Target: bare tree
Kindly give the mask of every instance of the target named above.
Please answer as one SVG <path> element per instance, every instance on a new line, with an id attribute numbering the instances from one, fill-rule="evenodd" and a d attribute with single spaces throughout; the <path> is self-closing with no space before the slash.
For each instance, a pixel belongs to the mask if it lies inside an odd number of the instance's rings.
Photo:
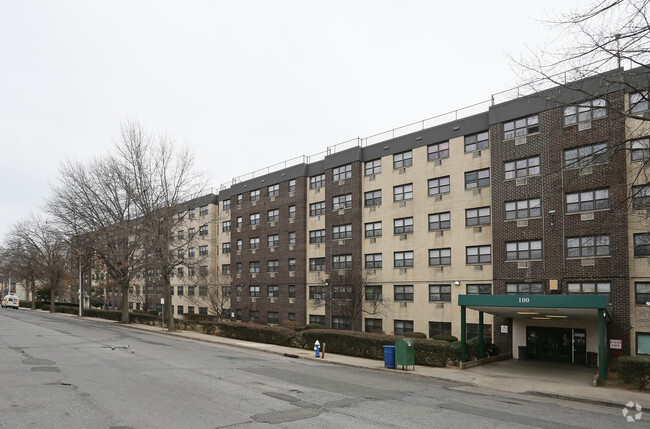
<path id="1" fill-rule="evenodd" d="M 14 244 L 15 248 L 21 248 L 22 256 L 30 259 L 30 263 L 39 264 L 33 268 L 33 276 L 38 276 L 43 284 L 47 284 L 50 289 L 50 312 L 55 312 L 55 305 L 57 294 L 61 285 L 67 274 L 69 250 L 62 232 L 51 223 L 39 216 L 33 216 L 31 219 L 15 224 L 10 233 L 10 242 Z M 32 283 L 34 287 L 36 281 Z"/>
<path id="2" fill-rule="evenodd" d="M 189 212 L 206 187 L 205 175 L 196 170 L 193 154 L 188 148 L 178 149 L 172 140 L 164 136 L 154 137 L 136 122 L 131 121 L 122 126 L 119 141 L 115 144 L 123 170 L 126 174 L 122 179 L 122 183 L 132 197 L 139 216 L 139 232 L 150 263 L 156 265 L 164 284 L 165 310 L 168 317 L 168 330 L 175 330 L 171 299 L 171 279 L 174 268 L 190 263 L 187 248 L 200 239 L 194 234 L 173 235 L 176 231 L 185 230 L 190 216 Z"/>
<path id="3" fill-rule="evenodd" d="M 6 244 L 6 248 L 2 249 L 0 260 L 3 274 L 13 278 L 22 282 L 27 293 L 27 299 L 31 301 L 32 309 L 36 309 L 35 290 L 41 277 L 40 268 L 36 255 L 32 254 L 30 250 L 18 237 L 12 236 L 8 236 L 8 240 Z"/>
<path id="4" fill-rule="evenodd" d="M 198 289 L 198 296 L 189 296 L 188 300 L 198 306 L 204 306 L 208 308 L 209 313 L 215 315 L 220 320 L 226 320 L 230 319 L 230 315 L 231 303 L 230 299 L 232 283 L 230 276 L 221 274 L 220 272 L 208 271 L 206 266 L 202 266 L 199 270 L 195 285 Z"/>

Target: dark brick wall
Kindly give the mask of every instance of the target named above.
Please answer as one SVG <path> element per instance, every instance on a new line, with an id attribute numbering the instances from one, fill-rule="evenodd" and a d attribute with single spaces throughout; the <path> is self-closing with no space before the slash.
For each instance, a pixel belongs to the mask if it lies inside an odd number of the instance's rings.
<path id="1" fill-rule="evenodd" d="M 605 118 L 592 121 L 591 129 L 578 132 L 578 125 L 563 126 L 563 107 L 539 113 L 539 134 L 528 135 L 526 144 L 515 145 L 515 140 L 503 141 L 503 124 L 495 124 L 490 127 L 492 190 L 494 294 L 506 294 L 506 282 L 543 282 L 545 293 L 567 294 L 567 282 L 578 281 L 611 281 L 612 322 L 608 327 L 608 336 L 622 339 L 626 348 L 625 353 L 629 353 L 629 319 L 628 268 L 626 163 L 624 150 L 612 150 L 606 165 L 594 165 L 591 175 L 579 169 L 563 169 L 563 150 L 607 141 L 612 148 L 625 141 L 624 118 L 612 112 Z M 582 222 L 580 214 L 565 215 L 564 193 L 609 188 L 611 210 L 594 212 L 594 220 Z M 566 237 L 610 235 L 610 258 L 596 258 L 594 266 L 582 266 L 581 259 L 566 259 L 564 247 Z M 506 242 L 543 239 L 543 261 L 530 261 L 528 269 L 518 268 L 517 262 L 506 262 Z M 518 228 L 516 221 L 505 221 L 505 201 L 542 198 L 542 218 L 528 220 L 528 226 Z M 505 181 L 504 162 L 531 157 L 536 155 L 541 156 L 541 176 L 529 177 L 527 185 L 517 186 L 514 180 Z M 623 109 L 623 93 L 613 93 L 606 98 L 615 109 Z M 495 340 L 506 346 L 511 340 L 511 334 L 500 334 L 500 329 L 495 329 Z M 558 279 L 559 291 L 549 291 L 549 279 Z M 504 321 L 495 319 L 495 326 Z M 548 214 L 552 210 L 556 211 L 554 215 Z"/>
<path id="2" fill-rule="evenodd" d="M 249 310 L 258 311 L 260 319 L 267 320 L 267 312 L 278 312 L 280 321 L 288 319 L 288 313 L 295 313 L 297 324 L 306 324 L 306 269 L 305 265 L 306 251 L 306 178 L 299 176 L 296 180 L 296 190 L 290 195 L 288 181 L 279 182 L 279 195 L 271 199 L 268 194 L 268 183 L 260 183 L 260 200 L 255 203 L 250 201 L 250 189 L 243 193 L 243 200 L 241 206 L 237 206 L 237 194 L 231 198 L 231 247 L 230 260 L 233 283 L 231 294 L 231 310 L 242 310 L 242 321 L 249 321 Z M 267 285 L 279 285 L 279 296 L 273 303 L 267 296 Z M 268 235 L 279 234 L 279 246 L 272 253 L 268 245 Z M 267 264 L 269 260 L 279 260 L 279 270 L 273 278 L 268 272 Z M 249 261 L 260 261 L 260 271 L 255 278 L 249 273 Z M 273 209 L 279 209 L 279 219 L 274 225 L 268 222 L 267 213 Z M 248 245 L 251 237 L 260 237 L 260 247 L 253 254 Z M 249 216 L 254 213 L 260 213 L 260 224 L 253 230 L 250 225 Z M 260 285 L 260 296 L 254 300 L 249 295 L 249 285 Z M 296 259 L 296 269 L 294 276 L 290 276 L 288 261 L 291 257 Z M 290 302 L 288 295 L 289 285 L 296 285 L 296 296 L 294 302 Z M 293 223 L 289 218 L 289 208 L 292 204 L 296 206 L 296 215 Z M 289 232 L 296 232 L 296 244 L 290 249 L 289 242 Z M 239 279 L 236 273 L 236 262 L 242 262 L 242 273 Z M 239 232 L 236 226 L 236 220 L 240 215 L 243 219 L 243 226 Z M 243 248 L 239 255 L 236 249 L 236 241 L 242 239 Z M 242 292 L 238 302 L 236 294 L 237 285 L 242 285 Z"/>

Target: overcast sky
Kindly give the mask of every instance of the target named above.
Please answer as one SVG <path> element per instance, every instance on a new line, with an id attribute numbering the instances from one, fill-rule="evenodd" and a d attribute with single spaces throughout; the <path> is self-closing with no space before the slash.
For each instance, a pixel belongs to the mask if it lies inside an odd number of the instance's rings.
<path id="1" fill-rule="evenodd" d="M 13 223 L 39 210 L 56 180 L 58 164 L 64 159 L 88 160 L 109 150 L 122 122 L 135 118 L 151 131 L 163 132 L 194 149 L 200 168 L 210 171 L 214 188 L 235 177 L 296 156 L 318 153 L 330 146 L 354 138 L 367 136 L 481 101 L 520 82 L 506 56 L 517 57 L 552 40 L 553 32 L 538 20 L 582 3 L 576 0 L 443 2 L 439 1 L 234 1 L 0 0 L 0 195 L 0 241 Z"/>

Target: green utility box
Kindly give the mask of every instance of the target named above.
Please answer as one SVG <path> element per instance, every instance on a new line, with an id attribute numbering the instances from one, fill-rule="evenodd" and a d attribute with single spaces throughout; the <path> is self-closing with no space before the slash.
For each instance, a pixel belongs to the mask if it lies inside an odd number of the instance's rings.
<path id="1" fill-rule="evenodd" d="M 413 366 L 414 370 L 415 360 L 414 342 L 410 339 L 398 339 L 395 344 L 395 362 L 396 366 L 401 365 L 403 369 L 408 369 L 408 366 Z"/>

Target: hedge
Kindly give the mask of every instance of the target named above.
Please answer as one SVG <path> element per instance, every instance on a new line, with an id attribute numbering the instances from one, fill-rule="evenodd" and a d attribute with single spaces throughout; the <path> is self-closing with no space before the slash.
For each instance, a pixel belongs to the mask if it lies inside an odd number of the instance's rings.
<path id="1" fill-rule="evenodd" d="M 411 338 L 417 338 L 426 339 L 427 337 L 428 336 L 424 333 L 420 332 L 405 332 L 404 335 L 404 337 Z"/>
<path id="2" fill-rule="evenodd" d="M 643 390 L 650 384 L 650 360 L 648 359 L 634 356 L 622 356 L 617 359 L 617 371 L 619 378 L 627 384 L 631 384 Z"/>
<path id="3" fill-rule="evenodd" d="M 261 325 L 255 324 L 223 321 L 214 323 L 220 332 L 221 336 L 262 343 L 274 344 L 283 346 L 294 347 L 303 347 L 304 345 L 300 334 L 292 330 L 275 326 Z"/>
<path id="4" fill-rule="evenodd" d="M 441 340 L 449 342 L 454 342 L 458 341 L 458 338 L 452 335 L 443 334 L 433 335 L 432 339 L 437 340 Z"/>

